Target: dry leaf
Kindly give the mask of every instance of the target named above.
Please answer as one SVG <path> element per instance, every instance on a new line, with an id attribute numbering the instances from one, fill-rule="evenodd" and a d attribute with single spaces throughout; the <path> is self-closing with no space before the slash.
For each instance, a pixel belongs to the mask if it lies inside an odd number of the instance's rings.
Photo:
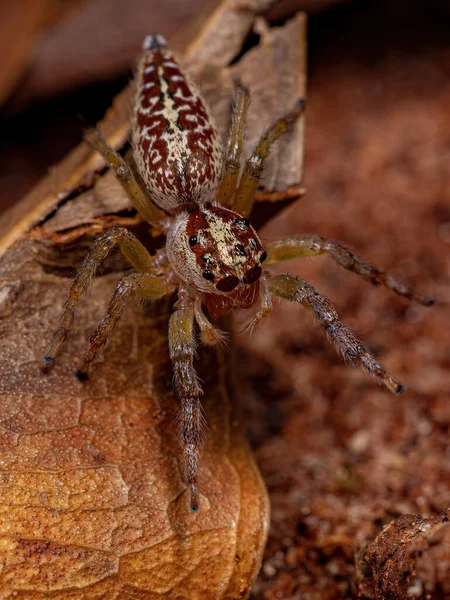
<path id="1" fill-rule="evenodd" d="M 168 306 L 132 307 L 122 320 L 86 386 L 73 377 L 77 358 L 81 356 L 93 327 L 100 320 L 118 273 L 96 279 L 88 299 L 80 308 L 75 328 L 54 372 L 44 377 L 40 370 L 42 356 L 54 330 L 55 318 L 67 294 L 67 278 L 58 275 L 58 268 L 42 261 L 44 246 L 28 240 L 15 246 L 2 261 L 2 335 L 3 355 L 0 390 L 2 436 L 1 451 L 2 473 L 1 548 L 2 572 L 0 579 L 1 598 L 42 598 L 38 593 L 52 592 L 52 598 L 96 598 L 108 591 L 107 598 L 152 598 L 159 594 L 168 598 L 236 598 L 226 590 L 238 588 L 244 597 L 259 567 L 267 526 L 267 498 L 238 421 L 232 416 L 226 383 L 225 357 L 203 356 L 201 375 L 205 383 L 205 409 L 210 433 L 203 454 L 200 484 L 203 496 L 199 514 L 188 513 L 185 492 L 177 461 L 179 449 L 174 422 L 178 403 L 171 390 L 171 375 L 166 338 Z"/>
<path id="2" fill-rule="evenodd" d="M 127 201 L 103 167 L 101 159 L 84 144 L 73 151 L 46 180 L 1 221 L 0 305 L 3 358 L 0 364 L 1 505 L 0 600 L 70 599 L 149 600 L 163 597 L 171 599 L 246 599 L 261 562 L 268 526 L 268 498 L 247 444 L 236 406 L 244 400 L 229 386 L 229 353 L 202 352 L 198 365 L 204 384 L 204 405 L 209 428 L 201 465 L 201 510 L 194 515 L 186 510 L 186 490 L 178 466 L 179 449 L 174 422 L 178 403 L 172 391 L 166 333 L 170 302 L 160 302 L 150 306 L 130 306 L 85 385 L 76 380 L 73 373 L 124 265 L 114 258 L 106 264 L 102 276 L 95 279 L 88 297 L 81 303 L 73 329 L 53 373 L 43 376 L 40 367 L 68 290 L 69 277 L 95 233 L 116 220 L 136 218 Z M 246 65 L 276 59 L 281 50 L 287 62 L 302 59 L 288 83 L 274 70 L 270 81 L 275 98 L 280 87 L 294 100 L 304 85 L 304 20 L 300 15 L 284 28 L 266 31 L 260 48 L 254 49 L 240 64 L 249 88 L 257 87 L 259 72 Z M 214 91 L 224 102 L 214 104 L 224 128 L 229 117 L 230 68 L 216 64 L 212 72 L 200 64 L 197 74 L 211 100 Z M 292 197 L 301 179 L 301 164 L 295 169 L 287 147 L 282 161 L 275 156 L 269 176 L 275 199 Z M 118 148 L 127 140 L 127 91 L 119 97 L 101 125 L 108 140 Z M 291 137 L 296 157 L 304 133 L 300 125 Z M 203 36 L 218 26 L 217 15 L 204 26 Z M 148 228 L 144 225 L 133 230 L 150 243 Z M 256 136 L 256 123 L 250 127 L 250 137 Z M 218 77 L 216 85 L 211 87 L 213 73 Z M 193 63 L 188 47 L 184 56 Z M 292 166 L 285 170 L 280 166 L 283 161 Z M 271 198 L 271 189 L 262 195 Z"/>

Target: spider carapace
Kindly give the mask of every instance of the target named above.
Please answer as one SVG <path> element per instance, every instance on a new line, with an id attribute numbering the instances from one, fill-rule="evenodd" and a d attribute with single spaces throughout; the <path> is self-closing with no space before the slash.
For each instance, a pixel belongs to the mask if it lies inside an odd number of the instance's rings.
<path id="1" fill-rule="evenodd" d="M 92 336 L 79 377 L 85 379 L 90 364 L 107 339 L 121 315 L 128 297 L 135 296 L 156 299 L 177 292 L 169 326 L 168 338 L 174 374 L 174 386 L 180 401 L 180 430 L 183 476 L 189 491 L 189 505 L 192 512 L 199 509 L 198 476 L 202 426 L 199 381 L 193 365 L 197 328 L 202 343 L 212 345 L 222 342 L 224 336 L 211 321 L 235 309 L 256 307 L 249 327 L 254 327 L 272 309 L 272 296 L 281 297 L 310 309 L 331 340 L 346 359 L 364 368 L 389 390 L 398 394 L 404 389 L 375 359 L 342 323 L 330 302 L 304 280 L 288 274 L 272 275 L 262 266 L 295 257 L 328 254 L 339 264 L 376 285 L 384 285 L 398 294 L 425 305 L 433 304 L 431 299 L 415 293 L 380 270 L 362 261 L 340 243 L 309 234 L 297 235 L 268 244 L 265 249 L 248 219 L 265 162 L 272 145 L 304 112 L 304 99 L 297 101 L 290 112 L 277 120 L 263 133 L 252 154 L 240 169 L 249 92 L 238 82 L 229 140 L 224 153 L 218 134 L 202 96 L 178 63 L 161 35 L 150 35 L 145 39 L 137 76 L 131 138 L 135 168 L 130 167 L 105 141 L 98 130 L 89 131 L 85 138 L 105 159 L 128 194 L 134 206 L 148 223 L 166 234 L 166 245 L 152 256 L 131 232 L 115 225 L 95 241 L 71 287 L 54 343 L 44 360 L 46 367 L 52 365 L 71 325 L 78 300 L 86 291 L 97 268 L 113 247 L 118 246 L 135 271 L 120 280 L 111 298 L 105 315 Z"/>

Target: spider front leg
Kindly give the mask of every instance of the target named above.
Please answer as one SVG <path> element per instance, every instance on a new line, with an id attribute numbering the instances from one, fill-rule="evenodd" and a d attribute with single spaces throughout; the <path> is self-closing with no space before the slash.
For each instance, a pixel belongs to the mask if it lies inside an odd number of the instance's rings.
<path id="1" fill-rule="evenodd" d="M 290 237 L 270 243 L 266 246 L 268 254 L 267 264 L 304 256 L 317 256 L 323 254 L 328 254 L 341 266 L 359 275 L 376 286 L 381 285 L 392 290 L 399 295 L 426 306 L 434 305 L 434 300 L 429 297 L 416 293 L 381 270 L 362 260 L 341 243 L 315 235 L 304 234 Z"/>
<path id="2" fill-rule="evenodd" d="M 91 129 L 86 131 L 84 137 L 87 142 L 103 156 L 109 167 L 113 169 L 115 175 L 129 197 L 133 205 L 144 218 L 147 222 L 157 228 L 165 229 L 164 224 L 167 219 L 167 215 L 153 203 L 141 187 L 131 168 L 115 150 L 108 145 L 98 129 Z"/>
<path id="3" fill-rule="evenodd" d="M 377 379 L 379 383 L 394 393 L 400 394 L 405 388 L 389 374 L 339 320 L 338 313 L 326 298 L 318 293 L 314 288 L 305 281 L 297 277 L 287 274 L 282 274 L 270 278 L 268 282 L 269 288 L 272 294 L 293 302 L 297 302 L 311 310 L 330 338 L 339 352 L 352 363 L 359 365 Z"/>
<path id="4" fill-rule="evenodd" d="M 108 337 L 111 333 L 122 314 L 127 300 L 131 296 L 136 296 L 144 298 L 158 299 L 174 291 L 174 286 L 168 282 L 165 278 L 145 273 L 135 273 L 121 279 L 114 292 L 109 302 L 107 310 L 99 325 L 90 339 L 89 347 L 84 360 L 83 366 L 78 370 L 77 374 L 78 378 L 82 380 L 87 379 L 87 374 L 90 363 L 93 361 L 98 351 L 106 342 Z"/>
<path id="5" fill-rule="evenodd" d="M 223 206 L 230 206 L 232 198 L 235 193 L 239 176 L 241 154 L 242 156 L 247 111 L 250 103 L 250 97 L 248 89 L 238 80 L 237 86 L 232 123 L 227 148 L 225 160 L 225 171 L 218 191 L 217 198 L 218 203 Z"/>
<path id="6" fill-rule="evenodd" d="M 272 145 L 299 117 L 304 112 L 305 104 L 304 99 L 299 99 L 294 109 L 286 115 L 282 117 L 269 127 L 260 139 L 255 149 L 250 157 L 246 162 L 235 197 L 233 209 L 238 213 L 245 217 L 249 215 L 253 206 L 255 193 L 257 189 L 263 170 L 265 160 L 270 153 Z"/>
<path id="7" fill-rule="evenodd" d="M 199 398 L 201 391 L 197 375 L 193 365 L 193 361 L 195 353 L 194 324 L 194 310 L 190 301 L 181 295 L 178 305 L 169 322 L 169 345 L 174 377 L 174 386 L 180 401 L 179 425 L 182 448 L 182 467 L 185 480 L 189 487 L 190 503 L 190 509 L 195 513 L 199 507 L 198 471 L 199 467 L 199 455 L 202 438 L 203 422 L 202 410 Z"/>
<path id="8" fill-rule="evenodd" d="M 81 297 L 86 293 L 90 283 L 97 269 L 114 247 L 118 246 L 125 257 L 137 271 L 145 273 L 155 271 L 157 266 L 147 250 L 131 232 L 118 226 L 114 226 L 97 239 L 96 239 L 89 253 L 85 259 L 70 289 L 68 297 L 64 307 L 61 326 L 56 333 L 54 342 L 50 350 L 44 358 L 44 364 L 48 367 L 53 364 L 62 344 L 66 338 L 74 317 L 76 306 Z"/>

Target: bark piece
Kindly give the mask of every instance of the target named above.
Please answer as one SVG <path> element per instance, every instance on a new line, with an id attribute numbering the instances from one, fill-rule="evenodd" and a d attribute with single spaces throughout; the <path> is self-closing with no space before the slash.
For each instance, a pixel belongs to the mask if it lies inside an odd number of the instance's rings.
<path id="1" fill-rule="evenodd" d="M 412 598 L 424 600 L 428 598 L 447 598 L 450 593 L 450 576 L 448 570 L 450 558 L 450 527 L 449 522 L 450 508 L 437 517 L 425 518 L 420 515 L 404 515 L 388 524 L 369 547 L 365 555 L 365 561 L 370 569 L 371 581 L 360 584 L 362 597 L 389 600 L 404 600 Z"/>

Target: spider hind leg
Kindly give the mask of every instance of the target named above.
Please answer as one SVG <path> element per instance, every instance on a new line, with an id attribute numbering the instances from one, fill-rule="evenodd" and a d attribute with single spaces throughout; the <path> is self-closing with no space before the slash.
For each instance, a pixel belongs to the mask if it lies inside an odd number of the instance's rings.
<path id="1" fill-rule="evenodd" d="M 94 128 L 86 131 L 84 135 L 85 141 L 89 143 L 93 148 L 99 152 L 113 171 L 115 176 L 127 194 L 134 206 L 148 223 L 158 228 L 165 228 L 166 217 L 165 213 L 154 204 L 149 198 L 130 167 L 116 151 L 111 147 L 107 143 L 98 129 Z"/>
<path id="2" fill-rule="evenodd" d="M 250 103 L 250 97 L 248 89 L 238 80 L 236 87 L 236 92 L 232 122 L 229 136 L 224 164 L 224 173 L 217 195 L 217 200 L 219 204 L 229 207 L 236 189 L 238 181 L 244 140 L 247 110 Z"/>
<path id="3" fill-rule="evenodd" d="M 288 113 L 280 118 L 271 125 L 261 137 L 251 156 L 246 162 L 236 193 L 234 201 L 233 210 L 245 217 L 249 215 L 253 206 L 255 194 L 263 171 L 265 159 L 269 156 L 273 143 L 293 125 L 303 113 L 305 108 L 305 99 L 299 98 L 294 108 Z"/>

